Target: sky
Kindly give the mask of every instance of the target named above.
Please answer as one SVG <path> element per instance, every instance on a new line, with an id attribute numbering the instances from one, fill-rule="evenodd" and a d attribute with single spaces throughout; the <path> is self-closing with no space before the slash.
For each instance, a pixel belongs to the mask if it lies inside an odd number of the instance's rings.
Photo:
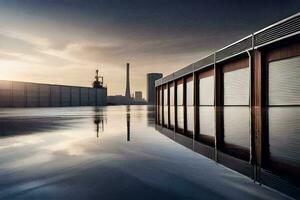
<path id="1" fill-rule="evenodd" d="M 0 80 L 12 80 L 84 86 L 91 86 L 97 68 L 104 77 L 104 81 L 108 88 L 108 95 L 125 94 L 125 66 L 128 61 L 131 67 L 131 93 L 142 90 L 144 98 L 146 93 L 146 74 L 152 72 L 160 72 L 167 75 L 198 60 L 214 51 L 273 23 L 296 13 L 300 11 L 300 0 L 294 0 L 206 0 L 67 0 L 0 0 Z"/>

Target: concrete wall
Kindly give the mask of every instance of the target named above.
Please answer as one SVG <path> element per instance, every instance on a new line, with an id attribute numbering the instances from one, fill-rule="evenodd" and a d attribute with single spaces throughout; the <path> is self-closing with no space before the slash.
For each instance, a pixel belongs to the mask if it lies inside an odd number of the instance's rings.
<path id="1" fill-rule="evenodd" d="M 58 85 L 43 84 L 9 81 L 0 80 L 0 107 L 52 107 L 75 106 L 103 106 L 107 104 L 107 88 L 99 89 L 85 87 L 81 87 Z"/>

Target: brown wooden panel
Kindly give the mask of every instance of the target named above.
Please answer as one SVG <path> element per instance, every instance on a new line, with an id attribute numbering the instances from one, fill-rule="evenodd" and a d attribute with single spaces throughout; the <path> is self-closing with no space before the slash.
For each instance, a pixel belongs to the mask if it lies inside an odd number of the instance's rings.
<path id="1" fill-rule="evenodd" d="M 176 81 L 176 83 L 177 85 L 182 84 L 183 84 L 183 79 L 180 79 Z"/>
<path id="2" fill-rule="evenodd" d="M 282 47 L 270 50 L 266 52 L 266 61 L 269 62 L 278 60 L 292 57 L 300 55 L 300 42 L 298 42 L 296 43 Z"/>
<path id="3" fill-rule="evenodd" d="M 253 95 L 252 101 L 255 107 L 256 106 L 262 106 L 262 80 L 263 82 L 262 77 L 262 56 L 260 51 L 256 50 L 255 49 L 253 56 L 254 56 L 253 61 L 253 65 L 254 75 L 253 80 L 254 78 L 254 88 L 252 88 L 253 92 L 252 92 L 254 96 Z"/>
<path id="4" fill-rule="evenodd" d="M 247 57 L 245 58 L 233 61 L 229 63 L 225 64 L 222 66 L 223 70 L 223 72 L 228 72 L 233 71 L 238 69 L 247 68 L 249 64 L 249 60 Z"/>
<path id="5" fill-rule="evenodd" d="M 186 77 L 186 82 L 187 82 L 193 81 L 193 76 L 188 76 L 190 77 Z"/>
<path id="6" fill-rule="evenodd" d="M 203 78 L 211 76 L 215 75 L 214 74 L 214 69 L 210 69 L 199 73 L 199 77 L 200 79 Z"/>

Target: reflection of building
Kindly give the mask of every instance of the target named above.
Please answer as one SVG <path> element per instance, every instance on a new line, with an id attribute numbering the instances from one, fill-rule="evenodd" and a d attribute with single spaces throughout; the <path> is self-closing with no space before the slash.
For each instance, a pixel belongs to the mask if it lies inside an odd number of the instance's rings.
<path id="1" fill-rule="evenodd" d="M 142 91 L 135 91 L 135 100 L 138 101 L 143 101 L 142 95 Z"/>
<path id="2" fill-rule="evenodd" d="M 202 151 L 206 148 L 205 153 L 209 157 L 242 173 L 292 196 L 297 198 L 299 193 L 294 186 L 299 186 L 300 140 L 299 129 L 300 117 L 298 108 L 300 107 L 300 26 L 294 26 L 300 23 L 300 13 L 292 16 L 253 34 L 217 51 L 210 55 L 190 65 L 156 81 L 157 100 L 156 121 L 162 130 L 166 130 L 171 139 L 175 133 L 177 141 L 187 140 L 182 144 L 190 146 L 197 151 Z M 233 161 L 238 161 L 238 164 L 233 166 Z M 286 182 L 293 184 L 289 187 Z"/>
<path id="3" fill-rule="evenodd" d="M 127 113 L 126 114 L 127 130 L 127 141 L 130 141 L 130 106 L 127 106 L 126 109 Z"/>
<path id="4" fill-rule="evenodd" d="M 125 96 L 120 95 L 116 95 L 114 96 L 108 96 L 108 103 L 112 105 L 128 105 L 133 104 L 133 99 L 131 98 L 129 98 Z"/>
<path id="5" fill-rule="evenodd" d="M 99 133 L 102 132 L 104 132 L 104 121 L 106 124 L 106 119 L 107 118 L 103 117 L 102 113 L 101 115 L 102 111 L 99 107 L 95 107 L 94 111 L 95 113 L 94 118 L 94 122 L 96 125 L 96 134 L 97 138 L 99 137 Z"/>
<path id="6" fill-rule="evenodd" d="M 148 73 L 147 76 L 147 98 L 148 104 L 154 105 L 155 103 L 155 81 L 161 78 L 162 78 L 163 74 L 159 73 Z"/>

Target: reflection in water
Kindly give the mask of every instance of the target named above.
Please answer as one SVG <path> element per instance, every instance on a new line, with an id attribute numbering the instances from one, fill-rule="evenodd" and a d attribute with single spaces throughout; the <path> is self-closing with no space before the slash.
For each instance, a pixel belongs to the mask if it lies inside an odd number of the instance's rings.
<path id="1" fill-rule="evenodd" d="M 98 113 L 101 113 L 101 109 L 99 107 L 95 107 L 94 110 L 95 114 L 94 115 L 94 122 L 96 125 L 96 135 L 98 139 L 99 135 L 99 132 L 104 132 L 104 120 L 105 122 L 106 123 L 107 123 L 107 119 L 102 115 Z"/>
<path id="2" fill-rule="evenodd" d="M 182 132 L 184 128 L 184 107 L 182 106 L 177 106 L 177 127 L 178 131 Z"/>
<path id="3" fill-rule="evenodd" d="M 126 118 L 127 124 L 126 122 L 127 126 L 127 141 L 130 141 L 130 106 L 127 106 L 126 109 L 127 113 L 126 114 Z"/>
<path id="4" fill-rule="evenodd" d="M 300 166 L 300 136 L 299 138 L 300 130 L 300 107 L 271 107 L 268 109 L 269 129 L 269 148 L 270 156 L 272 160 L 279 160 L 285 163 L 292 163 L 296 165 Z"/>
<path id="5" fill-rule="evenodd" d="M 199 134 L 196 134 L 196 139 L 205 143 L 213 146 L 215 142 L 215 111 L 214 106 L 199 106 Z"/>
<path id="6" fill-rule="evenodd" d="M 175 106 L 170 106 L 170 128 L 174 128 L 175 124 Z"/>
<path id="7" fill-rule="evenodd" d="M 281 176 L 292 180 L 296 184 L 300 186 L 299 180 L 300 178 L 300 140 L 299 136 L 300 130 L 300 106 L 294 106 L 292 107 L 270 107 L 265 110 L 264 115 L 265 123 L 266 127 L 265 132 L 263 153 L 263 168 L 270 170 L 274 173 L 276 173 Z"/>
<path id="8" fill-rule="evenodd" d="M 194 133 L 194 106 L 187 106 L 187 130 L 190 136 L 191 135 Z"/>
<path id="9" fill-rule="evenodd" d="M 243 148 L 249 149 L 250 143 L 250 111 L 249 107 L 243 106 L 245 107 L 240 107 L 236 106 L 232 107 L 226 106 L 228 107 L 224 107 L 224 139 L 225 143 L 241 146 Z"/>
<path id="10" fill-rule="evenodd" d="M 17 127 L 10 126 L 10 132 L 15 133 L 14 137 L 0 138 L 0 199 L 121 199 L 142 199 L 146 200 L 159 199 L 236 199 L 242 197 L 246 199 L 285 199 L 280 194 L 255 184 L 241 176 L 196 154 L 173 142 L 163 135 L 157 133 L 153 127 L 155 107 L 147 109 L 143 106 L 109 106 L 107 107 L 57 108 L 17 110 L 9 109 L 5 111 L 0 110 L 0 118 L 12 118 L 18 116 L 22 116 L 20 120 L 25 120 L 24 113 L 26 113 L 26 120 L 41 119 L 47 122 L 49 126 L 44 128 L 45 123 L 41 123 L 41 131 L 38 130 L 39 123 L 34 124 L 33 131 L 27 126 L 28 134 L 33 132 L 36 134 L 18 135 L 23 130 Z M 131 128 L 137 133 L 134 139 L 129 144 L 124 138 L 125 134 L 130 137 Z M 101 140 L 95 139 L 95 121 L 99 126 L 99 132 L 101 132 Z M 56 127 L 51 127 L 51 119 L 60 119 L 60 125 Z M 104 120 L 105 129 L 100 126 Z"/>
<path id="11" fill-rule="evenodd" d="M 187 134 L 178 132 L 172 138 L 173 129 L 158 129 L 165 135 L 186 147 L 187 147 L 254 179 L 254 180 L 268 185 L 293 196 L 299 196 L 300 178 L 300 139 L 299 135 L 300 131 L 300 106 L 284 107 L 268 107 L 263 111 L 262 122 L 263 129 L 261 135 L 255 135 L 251 136 L 251 111 L 248 106 L 227 106 L 214 108 L 213 106 L 199 106 L 198 122 L 198 131 L 195 135 L 195 138 L 182 137 Z M 193 120 L 192 114 L 188 110 L 186 119 L 188 128 L 189 121 Z M 179 115 L 177 120 L 184 125 L 184 117 Z M 256 132 L 252 131 L 252 134 Z"/>

